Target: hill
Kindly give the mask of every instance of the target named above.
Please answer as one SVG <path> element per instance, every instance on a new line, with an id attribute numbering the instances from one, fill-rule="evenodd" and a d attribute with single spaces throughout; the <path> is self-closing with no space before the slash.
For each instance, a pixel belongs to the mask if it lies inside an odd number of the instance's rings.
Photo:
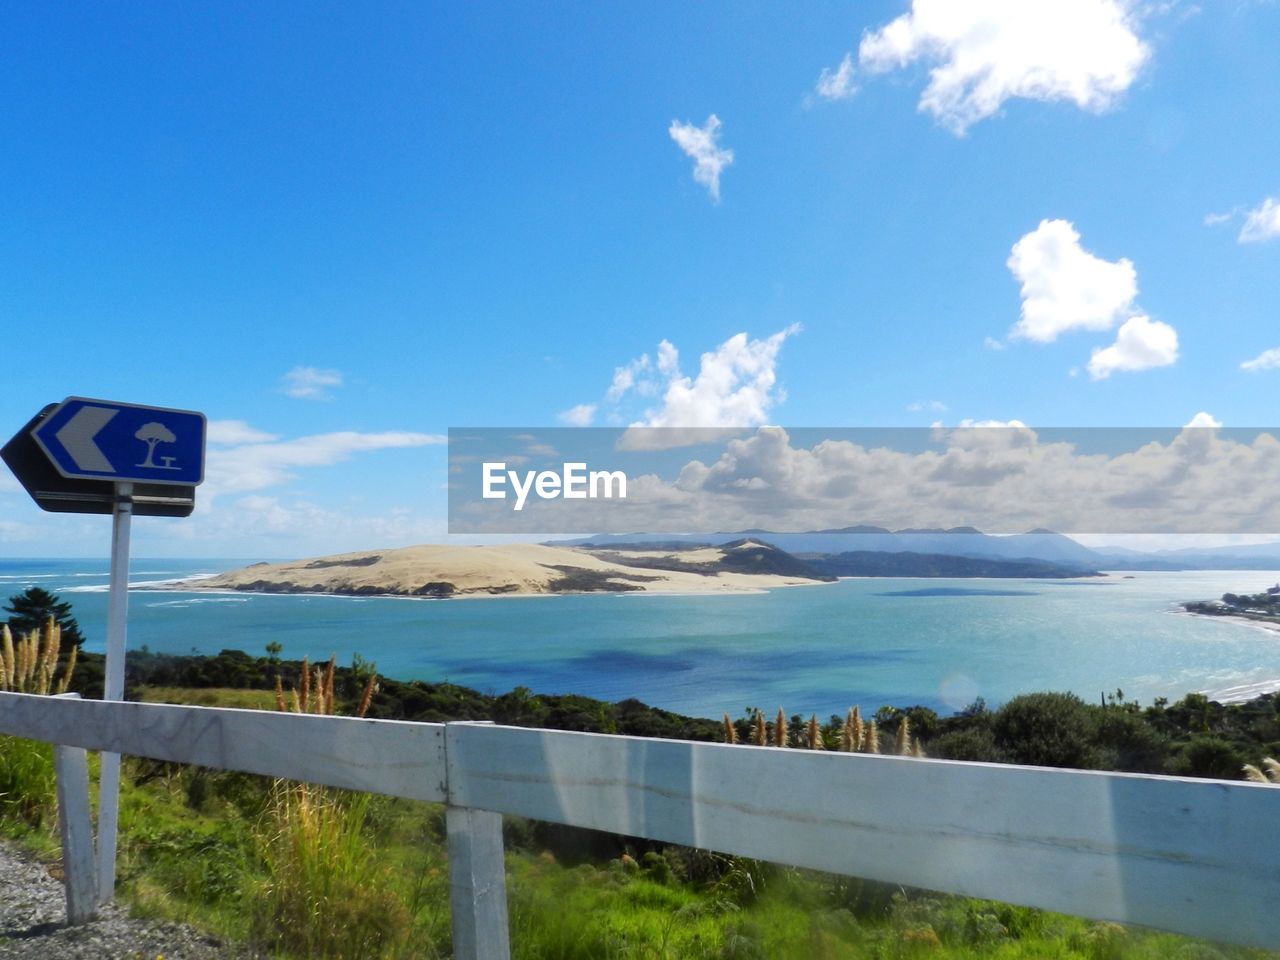
<path id="1" fill-rule="evenodd" d="M 171 585 L 175 589 L 228 590 L 271 593 L 317 593 L 362 596 L 448 597 L 603 592 L 675 592 L 690 593 L 750 591 L 790 585 L 810 584 L 832 579 L 775 547 L 749 538 L 720 546 L 678 551 L 645 548 L 596 550 L 531 544 L 483 546 L 428 545 L 353 553 L 272 564 L 259 563 L 213 577 Z"/>

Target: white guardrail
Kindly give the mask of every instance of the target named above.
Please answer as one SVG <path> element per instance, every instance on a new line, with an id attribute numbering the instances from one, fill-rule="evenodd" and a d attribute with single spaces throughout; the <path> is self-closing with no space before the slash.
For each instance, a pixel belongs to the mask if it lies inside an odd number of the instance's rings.
<path id="1" fill-rule="evenodd" d="M 0 732 L 55 744 L 69 919 L 77 923 L 96 909 L 84 749 L 100 750 L 447 804 L 448 855 L 454 950 L 458 960 L 507 960 L 509 950 L 501 823 L 505 814 L 659 840 L 802 867 L 1140 925 L 1254 947 L 1280 947 L 1280 788 L 1259 784 L 689 742 L 463 723 L 434 724 L 0 693 Z"/>

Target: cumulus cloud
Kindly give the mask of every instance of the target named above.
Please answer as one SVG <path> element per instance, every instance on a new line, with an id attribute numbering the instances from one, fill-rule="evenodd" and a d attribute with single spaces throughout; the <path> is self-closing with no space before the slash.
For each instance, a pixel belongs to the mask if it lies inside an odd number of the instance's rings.
<path id="1" fill-rule="evenodd" d="M 1196 414 L 1185 426 L 1187 428 L 1202 428 L 1217 429 L 1223 426 L 1222 422 L 1217 419 L 1207 412 L 1201 411 Z"/>
<path id="2" fill-rule="evenodd" d="M 1116 340 L 1110 347 L 1094 349 L 1088 364 L 1089 375 L 1094 379 L 1103 379 L 1118 371 L 1137 371 L 1174 364 L 1178 357 L 1178 335 L 1172 326 L 1141 315 L 1130 317 L 1119 329 Z"/>
<path id="3" fill-rule="evenodd" d="M 560 413 L 557 418 L 562 422 L 571 426 L 582 427 L 590 426 L 593 421 L 596 409 L 596 404 L 579 404 Z"/>
<path id="4" fill-rule="evenodd" d="M 650 369 L 650 359 L 648 354 L 642 354 L 639 358 L 624 366 L 616 368 L 611 384 L 606 394 L 606 400 L 614 404 L 637 384 L 637 379 Z M 639 389 L 644 392 L 651 386 L 650 381 L 642 379 L 639 382 Z M 668 349 L 671 345 L 664 340 L 660 346 L 660 351 L 665 345 Z"/>
<path id="5" fill-rule="evenodd" d="M 633 425 L 647 427 L 730 427 L 753 426 L 764 423 L 771 408 L 784 397 L 777 387 L 776 366 L 780 349 L 787 338 L 799 332 L 802 327 L 797 323 L 764 339 L 750 339 L 745 332 L 732 336 L 716 349 L 702 354 L 697 375 L 693 377 L 681 375 L 677 350 L 665 340 L 660 346 L 662 361 L 660 367 L 667 377 L 661 405 L 647 411 L 643 420 Z"/>
<path id="6" fill-rule="evenodd" d="M 210 446 L 206 456 L 206 480 L 200 491 L 205 499 L 223 495 L 255 491 L 279 485 L 294 479 L 296 469 L 331 465 L 347 460 L 357 453 L 448 443 L 445 436 L 401 431 L 366 433 L 346 431 L 301 437 L 290 440 L 255 441 L 229 446 Z"/>
<path id="7" fill-rule="evenodd" d="M 1011 337 L 1047 343 L 1070 330 L 1107 330 L 1133 311 L 1137 290 L 1136 269 L 1128 259 L 1106 261 L 1083 249 L 1080 243 L 1080 235 L 1068 220 L 1043 220 L 1035 230 L 1025 235 L 1013 246 L 1007 266 L 1021 284 L 1022 316 L 1009 333 Z"/>
<path id="8" fill-rule="evenodd" d="M 734 161 L 733 150 L 721 147 L 718 141 L 721 122 L 715 114 L 711 114 L 702 127 L 673 120 L 669 128 L 669 135 L 682 151 L 694 161 L 693 174 L 695 181 L 705 186 L 713 200 L 718 202 L 720 198 L 720 173 Z"/>
<path id="9" fill-rule="evenodd" d="M 1250 372 L 1257 372 L 1280 368 L 1280 348 L 1273 348 L 1264 351 L 1252 360 L 1243 361 L 1240 365 L 1241 369 Z"/>
<path id="10" fill-rule="evenodd" d="M 847 52 L 838 67 L 834 70 L 824 67 L 815 86 L 814 92 L 820 97 L 830 100 L 840 100 L 847 99 L 855 95 L 858 89 L 855 80 L 855 71 L 852 54 Z"/>
<path id="11" fill-rule="evenodd" d="M 1238 238 L 1240 243 L 1253 243 L 1266 241 L 1280 236 L 1280 197 L 1268 197 L 1257 207 L 1248 212 Z"/>
<path id="12" fill-rule="evenodd" d="M 288 396 L 299 399 L 322 400 L 332 399 L 331 389 L 343 386 L 344 380 L 341 371 L 330 369 L 323 369 L 307 366 L 297 366 L 282 376 L 281 391 Z"/>
<path id="13" fill-rule="evenodd" d="M 588 426 L 604 405 L 609 422 L 640 427 L 680 428 L 681 432 L 671 430 L 640 435 L 650 437 L 662 436 L 665 443 L 696 442 L 705 430 L 707 437 L 719 437 L 723 431 L 757 426 L 766 422 L 771 410 L 786 397 L 778 382 L 777 363 L 783 343 L 802 329 L 798 322 L 763 339 L 753 339 L 742 331 L 700 356 L 696 375 L 687 375 L 681 370 L 679 349 L 668 340 L 661 340 L 652 359 L 647 353 L 616 369 L 600 404 L 580 404 L 558 415 L 560 420 L 571 425 Z"/>
<path id="14" fill-rule="evenodd" d="M 754 339 L 744 332 L 735 335 L 699 357 L 697 374 L 687 376 L 680 366 L 680 352 L 670 340 L 660 342 L 652 358 L 648 352 L 613 370 L 613 378 L 599 403 L 582 403 L 558 414 L 558 420 L 572 426 L 590 426 L 603 411 L 605 421 L 620 425 L 630 421 L 637 428 L 656 426 L 681 429 L 636 433 L 643 438 L 661 438 L 665 444 L 699 443 L 702 430 L 708 438 L 716 438 L 724 432 L 765 424 L 772 409 L 787 396 L 778 381 L 777 365 L 783 342 L 801 331 L 798 323 L 762 339 Z M 930 408 L 945 410 L 936 400 Z"/>
<path id="15" fill-rule="evenodd" d="M 1174 363 L 1178 356 L 1178 338 L 1174 327 L 1141 314 L 1135 302 L 1138 291 L 1136 269 L 1129 259 L 1107 261 L 1082 248 L 1080 235 L 1070 221 L 1046 220 L 1015 243 L 1006 264 L 1020 284 L 1022 304 L 1020 320 L 1011 328 L 1009 338 L 1049 344 L 1065 333 L 1078 330 L 1107 331 L 1120 324 L 1116 340 L 1111 346 L 1095 348 L 1087 366 L 1093 380 L 1103 379 L 1118 371 L 1138 371 Z"/>
<path id="16" fill-rule="evenodd" d="M 1006 101 L 1017 98 L 1048 102 L 1067 101 L 1095 114 L 1110 108 L 1133 83 L 1152 54 L 1137 32 L 1139 20 L 1132 4 L 1121 0 L 913 0 L 910 11 L 878 30 L 864 34 L 859 49 L 859 65 L 864 72 L 884 73 L 922 61 L 933 65 L 918 107 L 957 135 L 963 135 L 971 125 L 998 112 Z"/>

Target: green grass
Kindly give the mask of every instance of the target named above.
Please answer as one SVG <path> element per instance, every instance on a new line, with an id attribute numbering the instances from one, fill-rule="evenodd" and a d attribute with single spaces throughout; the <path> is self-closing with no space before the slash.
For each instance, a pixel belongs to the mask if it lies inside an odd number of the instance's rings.
<path id="1" fill-rule="evenodd" d="M 0 735 L 0 818 L 18 828 L 28 827 L 37 829 L 49 823 L 51 818 L 56 828 L 56 784 L 54 772 L 52 745 L 5 735 Z"/>
<path id="2" fill-rule="evenodd" d="M 576 864 L 562 863 L 513 825 L 518 842 L 507 855 L 512 947 L 514 960 L 853 960 L 1054 960 L 1252 960 L 1279 956 L 984 901 L 901 891 L 882 885 L 682 850 Z M 437 805 L 313 789 L 307 791 L 310 814 L 299 814 L 299 792 L 262 778 L 126 760 L 121 809 L 120 896 L 142 914 L 189 922 L 236 941 L 252 940 L 275 956 L 287 958 L 446 958 L 451 954 L 442 809 Z M 10 831 L 53 850 L 52 807 L 39 822 Z M 12 808 L 6 808 L 5 825 L 15 824 Z"/>
<path id="3" fill-rule="evenodd" d="M 275 710 L 275 692 L 268 690 L 214 687 L 206 688 L 192 688 L 172 686 L 145 685 L 138 688 L 137 695 L 142 702 L 165 703 L 186 705 L 226 707 L 246 709 Z"/>
<path id="4" fill-rule="evenodd" d="M 893 887 L 685 850 L 559 863 L 529 823 L 509 823 L 508 882 L 514 960 L 886 960 L 1258 960 L 1280 956 L 985 901 L 897 890 Z M 141 914 L 188 922 L 236 941 L 252 941 L 278 958 L 443 959 L 450 956 L 448 891 L 442 807 L 411 801 L 278 785 L 266 778 L 126 759 L 122 790 L 118 895 Z M 53 860 L 57 855 L 53 773 L 49 747 L 0 737 L 0 830 Z M 151 688 L 146 699 L 228 706 L 271 706 L 271 692 Z"/>

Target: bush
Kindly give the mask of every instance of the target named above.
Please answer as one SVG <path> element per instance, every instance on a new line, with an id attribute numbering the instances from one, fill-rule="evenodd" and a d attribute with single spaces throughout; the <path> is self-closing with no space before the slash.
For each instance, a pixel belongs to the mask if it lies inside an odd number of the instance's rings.
<path id="1" fill-rule="evenodd" d="M 1103 745 L 1103 765 L 1107 769 L 1146 773 L 1162 773 L 1167 769 L 1171 748 L 1170 739 L 1159 732 L 1140 714 L 1122 709 L 1109 708 L 1098 711 L 1096 739 Z"/>
<path id="2" fill-rule="evenodd" d="M 1031 765 L 1085 769 L 1093 769 L 1100 766 L 1101 757 L 1094 744 L 1096 724 L 1088 706 L 1076 695 L 1061 693 L 1035 693 L 1016 697 L 1003 706 L 993 717 L 992 732 L 996 746 L 1014 763 Z"/>
<path id="3" fill-rule="evenodd" d="M 951 731 L 936 738 L 928 743 L 928 750 L 930 755 L 937 758 L 965 761 L 1000 762 L 1012 762 L 996 744 L 992 731 L 988 727 L 976 726 L 965 729 Z"/>
<path id="4" fill-rule="evenodd" d="M 1172 764 L 1173 772 L 1180 775 L 1232 780 L 1240 779 L 1242 769 L 1247 759 L 1234 745 L 1218 737 L 1203 735 L 1194 738 L 1182 748 Z"/>

